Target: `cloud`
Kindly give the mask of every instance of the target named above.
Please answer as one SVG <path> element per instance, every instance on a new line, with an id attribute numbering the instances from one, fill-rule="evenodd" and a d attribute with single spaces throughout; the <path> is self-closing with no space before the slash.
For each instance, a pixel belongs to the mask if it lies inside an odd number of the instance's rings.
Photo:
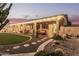
<path id="1" fill-rule="evenodd" d="M 19 18 L 10 18 L 9 21 L 10 19 L 10 24 L 20 23 L 29 21 L 30 20 Z"/>

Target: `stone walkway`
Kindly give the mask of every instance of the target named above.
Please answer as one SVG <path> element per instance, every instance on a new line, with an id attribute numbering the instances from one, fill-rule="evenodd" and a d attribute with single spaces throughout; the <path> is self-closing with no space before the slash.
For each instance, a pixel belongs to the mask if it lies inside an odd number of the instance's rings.
<path id="1" fill-rule="evenodd" d="M 36 52 L 43 50 L 44 50 L 44 48 L 47 44 L 53 40 L 54 39 L 49 39 L 51 40 L 48 40 L 38 46 L 36 51 L 34 52 L 26 53 L 14 54 L 9 54 L 11 55 L 7 54 L 3 55 L 4 56 L 11 56 L 9 55 L 14 56 L 34 56 Z M 30 48 L 30 44 L 26 44 L 23 46 L 28 47 L 29 46 Z M 36 42 L 32 42 L 34 46 L 36 44 L 38 44 Z M 36 41 L 39 42 L 43 42 L 40 40 Z M 43 39 L 45 39 L 44 37 Z"/>
<path id="2" fill-rule="evenodd" d="M 13 46 L 8 46 L 8 47 L 7 46 L 1 49 L 4 49 L 4 50 L 0 50 L 1 52 L 7 53 L 7 56 L 9 53 L 11 56 L 12 54 L 24 54 L 24 53 L 27 53 L 26 56 L 28 53 L 31 53 L 31 52 L 36 52 L 38 48 L 41 44 L 48 40 L 47 37 L 41 38 L 40 39 L 39 38 L 34 38 L 26 42 L 24 44 L 21 44 L 21 45 L 13 45 Z M 5 49 L 5 48 L 7 48 Z"/>

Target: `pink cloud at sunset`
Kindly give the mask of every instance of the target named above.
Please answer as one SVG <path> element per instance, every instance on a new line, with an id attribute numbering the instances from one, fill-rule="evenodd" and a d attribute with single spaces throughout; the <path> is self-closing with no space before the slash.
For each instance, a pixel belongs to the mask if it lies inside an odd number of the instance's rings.
<path id="1" fill-rule="evenodd" d="M 73 24 L 79 24 L 79 16 L 74 16 L 70 19 L 69 19 L 72 23 Z"/>
<path id="2" fill-rule="evenodd" d="M 13 24 L 20 23 L 29 21 L 30 20 L 19 18 L 10 18 L 9 20 L 11 21 L 8 23 Z"/>

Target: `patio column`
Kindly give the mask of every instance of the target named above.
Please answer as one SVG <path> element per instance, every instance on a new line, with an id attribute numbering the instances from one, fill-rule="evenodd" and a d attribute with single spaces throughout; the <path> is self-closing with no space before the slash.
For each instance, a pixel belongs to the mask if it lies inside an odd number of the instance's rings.
<path id="1" fill-rule="evenodd" d="M 31 34 L 33 34 L 33 25 L 31 23 L 30 28 Z"/>
<path id="2" fill-rule="evenodd" d="M 53 30 L 51 29 L 53 28 L 52 25 L 54 24 L 49 24 L 48 27 L 48 37 L 52 37 L 53 33 L 52 35 Z"/>
<path id="3" fill-rule="evenodd" d="M 42 28 L 42 24 L 40 24 L 40 31 Z"/>
<path id="4" fill-rule="evenodd" d="M 56 21 L 56 32 L 58 35 L 59 31 L 59 21 Z"/>
<path id="5" fill-rule="evenodd" d="M 37 35 L 37 30 L 36 23 L 34 23 L 33 30 L 33 34 L 35 38 Z"/>

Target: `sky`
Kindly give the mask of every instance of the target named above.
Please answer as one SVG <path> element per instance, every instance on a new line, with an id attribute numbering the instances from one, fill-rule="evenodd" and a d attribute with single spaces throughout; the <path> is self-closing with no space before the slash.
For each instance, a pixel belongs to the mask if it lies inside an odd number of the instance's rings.
<path id="1" fill-rule="evenodd" d="M 22 18 L 31 19 L 43 17 L 56 15 L 61 14 L 68 14 L 69 17 L 73 17 L 71 16 L 75 15 L 79 16 L 79 4 L 77 3 L 69 3 L 71 4 L 65 3 L 13 3 L 12 7 L 10 11 L 10 13 L 8 17 L 9 18 Z"/>

